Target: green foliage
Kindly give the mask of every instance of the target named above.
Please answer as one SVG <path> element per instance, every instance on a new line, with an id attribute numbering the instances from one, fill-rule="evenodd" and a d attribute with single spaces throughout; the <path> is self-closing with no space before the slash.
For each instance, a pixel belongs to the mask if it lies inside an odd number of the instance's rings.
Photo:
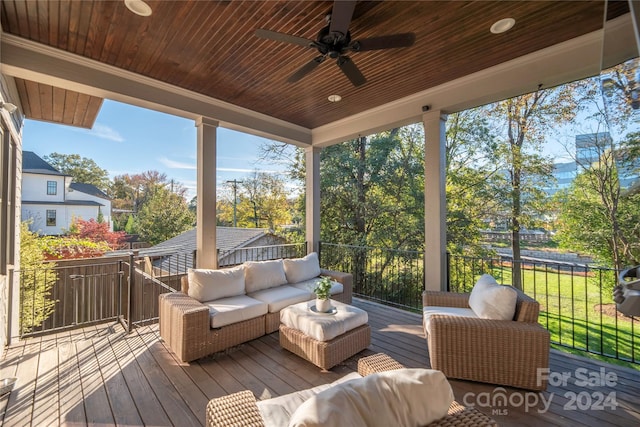
<path id="1" fill-rule="evenodd" d="M 313 290 L 317 298 L 325 300 L 330 298 L 331 292 L 330 292 L 332 285 L 332 281 L 330 277 L 326 276 L 322 277 Z"/>
<path id="2" fill-rule="evenodd" d="M 102 191 L 106 191 L 110 183 L 108 171 L 99 167 L 94 160 L 83 157 L 77 154 L 63 154 L 55 152 L 43 157 L 45 160 L 62 173 L 72 176 L 74 182 L 80 183 L 93 184 Z"/>
<path id="3" fill-rule="evenodd" d="M 138 230 L 142 239 L 153 245 L 169 239 L 193 227 L 195 222 L 195 218 L 193 214 L 189 209 L 184 197 L 171 191 L 163 186 L 158 186 L 155 190 L 151 191 L 146 195 L 146 199 L 139 212 L 138 217 Z"/>
<path id="4" fill-rule="evenodd" d="M 99 223 L 104 223 L 104 216 L 101 209 L 99 208 L 98 212 L 97 221 Z"/>
<path id="5" fill-rule="evenodd" d="M 43 242 L 36 233 L 29 231 L 28 222 L 21 222 L 20 237 L 20 260 L 21 264 L 20 285 L 20 329 L 22 334 L 27 333 L 39 326 L 54 312 L 56 301 L 51 298 L 51 291 L 57 280 L 57 275 L 54 263 L 45 261 Z"/>
<path id="6" fill-rule="evenodd" d="M 127 221 L 124 230 L 127 234 L 136 234 L 138 233 L 138 229 L 137 222 L 132 214 L 127 217 Z"/>

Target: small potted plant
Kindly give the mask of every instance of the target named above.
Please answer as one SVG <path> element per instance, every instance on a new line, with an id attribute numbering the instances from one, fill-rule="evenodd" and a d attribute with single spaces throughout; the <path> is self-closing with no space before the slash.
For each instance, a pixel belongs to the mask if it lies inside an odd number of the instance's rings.
<path id="1" fill-rule="evenodd" d="M 330 292 L 332 285 L 332 280 L 328 277 L 324 276 L 317 284 L 313 291 L 316 295 L 316 310 L 319 312 L 325 313 L 330 311 L 332 307 L 330 297 Z"/>

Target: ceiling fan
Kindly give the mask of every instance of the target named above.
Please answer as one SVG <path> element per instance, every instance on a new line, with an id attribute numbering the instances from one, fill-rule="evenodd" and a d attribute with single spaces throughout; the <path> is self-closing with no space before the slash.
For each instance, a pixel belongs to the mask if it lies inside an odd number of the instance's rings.
<path id="1" fill-rule="evenodd" d="M 412 46 L 415 40 L 415 33 L 404 33 L 356 40 L 352 40 L 349 28 L 356 5 L 356 0 L 346 1 L 335 0 L 332 11 L 326 18 L 328 25 L 321 29 L 315 41 L 292 35 L 264 29 L 256 29 L 256 36 L 267 39 L 298 45 L 305 47 L 316 49 L 320 55 L 314 58 L 298 70 L 286 80 L 291 83 L 297 82 L 310 73 L 329 57 L 336 60 L 337 65 L 354 86 L 358 87 L 366 83 L 366 78 L 347 54 L 349 52 L 357 52 L 406 47 Z"/>

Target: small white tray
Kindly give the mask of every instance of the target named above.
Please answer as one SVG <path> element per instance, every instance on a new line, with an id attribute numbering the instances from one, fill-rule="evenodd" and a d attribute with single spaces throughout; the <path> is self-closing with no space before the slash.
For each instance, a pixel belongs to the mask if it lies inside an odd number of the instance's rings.
<path id="1" fill-rule="evenodd" d="M 337 308 L 334 306 L 332 306 L 329 312 L 319 312 L 317 309 L 315 304 L 309 307 L 309 310 L 316 314 L 323 315 L 333 315 L 337 314 Z"/>

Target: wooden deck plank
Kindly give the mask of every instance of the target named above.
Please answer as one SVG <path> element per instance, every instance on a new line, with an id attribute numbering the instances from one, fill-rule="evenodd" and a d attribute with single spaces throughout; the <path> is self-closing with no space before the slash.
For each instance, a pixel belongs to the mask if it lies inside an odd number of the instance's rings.
<path id="1" fill-rule="evenodd" d="M 43 410 L 43 403 L 57 398 L 61 424 L 86 425 L 92 410 L 90 402 L 85 416 L 81 392 L 84 387 L 89 394 L 94 387 L 104 388 L 116 425 L 202 425 L 204 408 L 208 399 L 246 389 L 253 391 L 257 398 L 266 398 L 331 382 L 353 371 L 359 357 L 383 351 L 407 366 L 428 367 L 428 348 L 423 335 L 420 315 L 402 312 L 367 301 L 355 300 L 354 304 L 368 311 L 372 333 L 372 346 L 340 364 L 327 373 L 322 373 L 317 367 L 280 347 L 277 332 L 215 355 L 186 364 L 180 363 L 160 339 L 157 325 L 145 326 L 128 335 L 120 325 L 104 325 L 21 342 L 7 350 L 0 366 L 1 375 L 13 375 L 35 365 L 39 370 L 29 397 L 16 392 L 13 405 L 6 405 L 16 410 L 14 418 L 5 417 L 3 425 L 33 425 L 52 424 L 55 416 Z M 521 406 L 492 407 L 480 405 L 478 409 L 491 416 L 502 426 L 640 426 L 640 376 L 637 370 L 607 364 L 553 350 L 550 359 L 552 372 L 574 372 L 579 368 L 597 372 L 601 368 L 619 375 L 614 387 L 584 388 L 572 378 L 564 385 L 552 385 L 542 394 L 511 388 L 454 379 L 450 380 L 456 399 L 461 402 L 478 403 L 478 396 L 482 394 L 490 398 L 503 389 L 506 397 L 539 396 L 552 400 L 547 412 L 541 404 L 526 410 Z M 566 410 L 565 406 L 570 400 L 565 394 L 586 392 L 616 392 L 619 407 L 614 411 Z M 50 378 L 53 374 L 47 371 L 55 357 L 55 351 L 60 362 L 56 381 Z M 52 398 L 48 385 L 58 389 Z M 188 404 L 189 398 L 198 403 Z"/>
<path id="2" fill-rule="evenodd" d="M 169 353 L 150 328 L 143 328 L 137 331 L 138 335 L 145 344 L 148 350 L 173 386 L 186 404 L 200 422 L 204 422 L 205 418 L 205 409 L 209 400 L 205 395 L 198 387 L 194 387 L 194 383 L 180 365 Z"/>
<path id="3" fill-rule="evenodd" d="M 59 387 L 58 380 L 58 350 L 54 340 L 43 341 L 41 347 L 37 374 L 36 387 L 34 398 L 32 421 L 34 425 L 57 425 L 59 421 L 59 409 L 57 404 L 52 405 L 51 402 L 57 402 L 58 392 Z"/>
<path id="4" fill-rule="evenodd" d="M 182 398 L 171 382 L 166 376 L 161 368 L 150 353 L 144 342 L 136 329 L 125 341 L 129 347 L 130 351 L 134 352 L 136 361 L 139 365 L 142 372 L 165 412 L 172 424 L 184 426 L 199 426 L 203 423 L 191 410 Z"/>
<path id="5" fill-rule="evenodd" d="M 80 372 L 78 365 L 77 354 L 75 339 L 77 339 L 77 330 L 73 332 L 58 334 L 58 356 L 59 362 L 58 377 L 58 381 L 60 388 L 58 393 L 59 403 L 60 425 L 82 425 L 86 424 L 86 415 L 83 400 Z"/>
<path id="6" fill-rule="evenodd" d="M 15 375 L 17 379 L 13 390 L 9 395 L 6 412 L 3 423 L 4 426 L 23 426 L 31 423 L 32 411 L 22 411 L 21 409 L 24 405 L 32 408 L 34 400 L 35 388 L 39 358 L 40 342 L 39 337 L 25 344 L 23 356 L 18 360 Z"/>
<path id="7" fill-rule="evenodd" d="M 77 357 L 80 370 L 81 382 L 83 394 L 83 401 L 85 408 L 87 420 L 88 424 L 100 424 L 107 425 L 114 424 L 115 422 L 105 388 L 103 379 L 101 375 L 95 351 L 91 341 L 83 337 L 76 342 Z"/>
<path id="8" fill-rule="evenodd" d="M 15 378 L 18 366 L 18 363 L 23 357 L 26 345 L 26 341 L 20 341 L 13 344 L 3 352 L 2 361 L 0 365 L 0 378 Z M 6 394 L 0 397 L 0 424 L 3 424 L 7 409 L 10 396 L 10 394 Z"/>
<path id="9" fill-rule="evenodd" d="M 107 338 L 110 344 L 111 351 L 118 362 L 118 366 L 126 384 L 133 402 L 144 425 L 162 426 L 171 424 L 169 419 L 163 407 L 153 391 L 139 365 L 136 361 L 136 355 L 134 351 L 131 351 L 127 343 L 127 333 L 121 329 L 121 333 L 109 335 Z"/>
<path id="10" fill-rule="evenodd" d="M 96 334 L 90 334 L 96 355 L 99 369 L 103 379 L 107 396 L 109 400 L 113 415 L 116 425 L 127 426 L 142 425 L 142 419 L 138 413 L 133 397 L 130 392 L 123 374 L 120 368 L 116 357 L 112 350 L 110 341 L 104 337 L 105 333 L 117 335 L 113 328 L 109 327 L 102 330 L 98 328 L 95 329 Z M 124 335 L 125 331 L 120 331 L 118 335 Z"/>

